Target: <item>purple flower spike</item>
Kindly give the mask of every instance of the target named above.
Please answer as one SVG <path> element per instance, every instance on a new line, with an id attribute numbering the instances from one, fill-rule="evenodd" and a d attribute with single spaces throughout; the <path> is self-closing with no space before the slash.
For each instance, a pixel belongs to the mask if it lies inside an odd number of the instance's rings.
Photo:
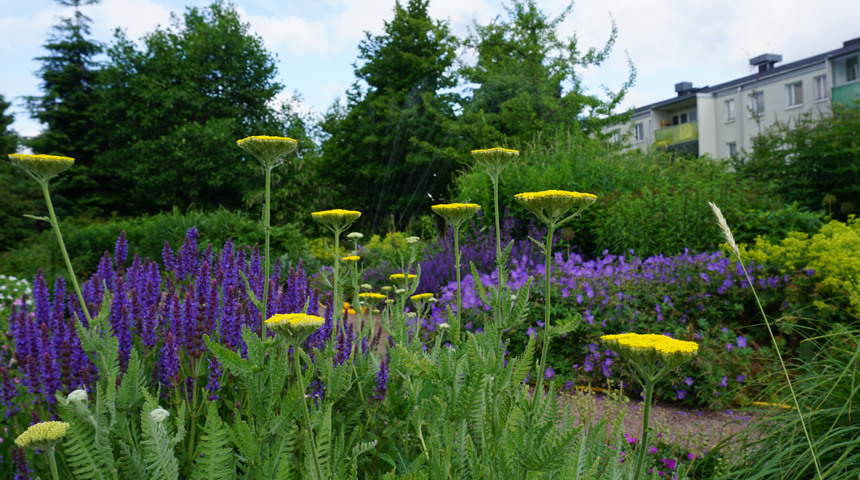
<path id="1" fill-rule="evenodd" d="M 384 398 L 387 391 L 387 387 L 389 379 L 389 370 L 390 358 L 389 354 L 386 354 L 381 363 L 376 377 L 376 384 L 375 393 L 373 398 L 378 401 L 382 401 Z"/>
<path id="2" fill-rule="evenodd" d="M 219 393 L 221 389 L 220 379 L 222 374 L 221 365 L 214 357 L 209 359 L 209 373 L 207 379 L 206 389 L 209 393 L 207 397 L 209 401 L 215 401 L 219 399 Z"/>
<path id="3" fill-rule="evenodd" d="M 128 243 L 126 237 L 125 231 L 123 230 L 118 238 L 115 246 L 114 257 L 114 262 L 117 269 L 120 270 L 124 269 L 125 264 L 127 260 L 128 254 Z"/>

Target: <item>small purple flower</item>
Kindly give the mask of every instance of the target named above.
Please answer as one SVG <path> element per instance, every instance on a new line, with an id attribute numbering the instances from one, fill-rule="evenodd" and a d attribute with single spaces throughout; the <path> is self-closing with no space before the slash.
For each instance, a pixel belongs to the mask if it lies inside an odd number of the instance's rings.
<path id="1" fill-rule="evenodd" d="M 214 401 L 218 400 L 221 387 L 220 378 L 222 373 L 220 363 L 213 357 L 209 359 L 209 372 L 207 380 L 206 390 L 210 393 L 207 397 L 209 401 Z"/>
<path id="2" fill-rule="evenodd" d="M 686 390 L 677 390 L 676 392 L 677 398 L 678 400 L 682 400 L 685 399 L 687 392 Z"/>
<path id="3" fill-rule="evenodd" d="M 533 338 L 535 337 L 537 333 L 535 329 L 532 327 L 528 327 L 526 334 L 531 338 Z"/>
<path id="4" fill-rule="evenodd" d="M 746 378 L 745 375 L 741 374 L 739 374 L 736 378 L 736 382 L 739 383 L 743 382 L 745 379 Z"/>
<path id="5" fill-rule="evenodd" d="M 549 366 L 548 366 L 545 371 L 545 378 L 548 380 L 553 377 L 554 377 L 555 373 L 553 369 Z"/>
<path id="6" fill-rule="evenodd" d="M 387 386 L 389 379 L 389 370 L 390 358 L 389 354 L 386 354 L 379 366 L 376 378 L 376 387 L 374 397 L 378 402 L 383 400 L 387 391 Z"/>
<path id="7" fill-rule="evenodd" d="M 685 384 L 689 386 L 692 386 L 694 382 L 694 380 L 690 377 L 686 377 L 684 381 Z"/>
<path id="8" fill-rule="evenodd" d="M 724 387 L 728 386 L 727 385 L 727 377 L 725 376 L 723 376 L 721 381 L 719 385 L 719 386 Z"/>
<path id="9" fill-rule="evenodd" d="M 737 339 L 737 347 L 739 348 L 743 348 L 747 347 L 747 341 L 745 337 L 743 336 L 738 336 Z"/>
<path id="10" fill-rule="evenodd" d="M 628 443 L 632 445 L 635 444 L 638 439 L 639 438 L 628 435 L 625 431 L 624 436 L 625 438 Z"/>
<path id="11" fill-rule="evenodd" d="M 652 454 L 656 454 L 658 450 L 657 447 L 653 446 L 649 446 L 647 450 L 648 453 L 654 455 Z"/>
<path id="12" fill-rule="evenodd" d="M 662 464 L 663 462 L 664 466 L 673 471 L 676 467 L 676 461 L 677 460 L 673 459 L 664 458 L 663 460 L 662 458 Z"/>
<path id="13" fill-rule="evenodd" d="M 726 348 L 727 352 L 731 352 L 733 348 L 733 345 L 730 341 L 728 344 L 727 342 Z"/>

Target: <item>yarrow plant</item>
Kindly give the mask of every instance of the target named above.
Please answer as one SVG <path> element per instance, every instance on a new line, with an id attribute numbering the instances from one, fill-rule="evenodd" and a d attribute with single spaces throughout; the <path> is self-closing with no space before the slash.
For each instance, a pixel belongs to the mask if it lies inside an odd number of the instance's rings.
<path id="1" fill-rule="evenodd" d="M 341 257 L 339 256 L 340 248 L 340 235 L 356 220 L 361 216 L 361 212 L 341 209 L 333 209 L 324 211 L 312 212 L 312 218 L 319 223 L 320 223 L 334 235 L 334 256 L 333 279 L 331 283 L 333 294 L 333 299 L 334 305 L 340 305 L 339 288 L 340 279 L 339 276 L 339 266 Z M 341 323 L 340 328 L 344 328 Z"/>
<path id="2" fill-rule="evenodd" d="M 44 450 L 48 458 L 53 480 L 59 480 L 56 460 L 54 454 L 55 447 L 66 435 L 66 433 L 70 427 L 70 423 L 58 421 L 49 421 L 47 422 L 42 422 L 32 425 L 15 439 L 15 444 L 22 448 L 31 448 L 35 450 Z"/>

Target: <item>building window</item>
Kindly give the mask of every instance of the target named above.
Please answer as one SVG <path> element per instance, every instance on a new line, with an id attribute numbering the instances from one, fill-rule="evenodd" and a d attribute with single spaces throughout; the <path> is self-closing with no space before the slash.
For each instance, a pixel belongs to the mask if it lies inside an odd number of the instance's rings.
<path id="1" fill-rule="evenodd" d="M 730 99 L 725 101 L 726 122 L 735 120 L 735 103 L 734 99 Z"/>
<path id="2" fill-rule="evenodd" d="M 761 115 L 765 112 L 764 103 L 764 93 L 760 91 L 749 95 L 749 107 L 751 115 Z"/>
<path id="3" fill-rule="evenodd" d="M 787 107 L 798 106 L 803 104 L 803 95 L 802 82 L 797 82 L 786 85 L 787 99 Z"/>
<path id="4" fill-rule="evenodd" d="M 827 91 L 826 75 L 821 75 L 814 78 L 815 92 L 815 100 L 823 100 L 828 98 Z"/>
<path id="5" fill-rule="evenodd" d="M 737 155 L 737 146 L 736 142 L 728 142 L 727 145 L 728 153 L 730 157 L 736 157 Z"/>
<path id="6" fill-rule="evenodd" d="M 640 142 L 644 141 L 644 124 L 642 123 L 638 123 L 634 124 L 634 137 L 636 142 Z"/>
<path id="7" fill-rule="evenodd" d="M 688 123 L 688 114 L 686 113 L 680 113 L 682 114 L 673 115 L 672 120 L 672 125 L 676 125 Z"/>
<path id="8" fill-rule="evenodd" d="M 689 113 L 689 121 L 692 122 L 696 122 L 697 120 L 697 112 L 698 111 L 694 110 Z"/>
<path id="9" fill-rule="evenodd" d="M 854 56 L 846 59 L 846 81 L 849 82 L 856 81 L 860 76 L 860 64 L 858 64 L 858 57 Z"/>

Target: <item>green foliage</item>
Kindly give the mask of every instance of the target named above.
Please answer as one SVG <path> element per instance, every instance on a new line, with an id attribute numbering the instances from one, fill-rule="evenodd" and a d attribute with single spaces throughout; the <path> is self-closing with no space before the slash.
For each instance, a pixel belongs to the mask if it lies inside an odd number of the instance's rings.
<path id="1" fill-rule="evenodd" d="M 860 315 L 860 300 L 857 296 L 848 294 L 860 283 L 860 257 L 856 248 L 860 243 L 860 221 L 851 214 L 846 223 L 834 220 L 822 226 L 819 231 L 811 236 L 802 232 L 791 232 L 778 243 L 763 237 L 757 237 L 752 245 L 740 245 L 742 259 L 772 268 L 780 274 L 792 275 L 803 281 L 799 282 L 801 289 L 788 299 L 796 311 L 800 311 L 803 317 L 835 321 L 848 321 Z M 795 318 L 788 318 L 786 322 L 797 322 Z"/>
<path id="2" fill-rule="evenodd" d="M 771 202 L 765 199 L 756 183 L 741 179 L 731 172 L 726 164 L 705 158 L 676 158 L 661 152 L 618 151 L 617 147 L 578 132 L 571 132 L 563 136 L 559 135 L 546 147 L 528 147 L 507 171 L 500 185 L 500 208 L 522 219 L 532 218 L 513 198 L 516 193 L 554 189 L 586 192 L 598 195 L 597 203 L 582 213 L 582 218 L 569 227 L 572 244 L 583 249 L 586 254 L 598 255 L 605 250 L 615 254 L 626 254 L 632 249 L 641 257 L 658 254 L 671 255 L 681 253 L 687 248 L 700 251 L 714 249 L 721 241 L 706 201 L 718 199 L 729 213 L 770 208 Z M 481 169 L 473 169 L 455 178 L 454 189 L 457 198 L 483 205 L 492 205 L 492 189 L 487 186 L 486 175 Z M 488 211 L 485 217 L 490 222 L 492 214 Z"/>
<path id="3" fill-rule="evenodd" d="M 169 241 L 174 251 L 181 245 L 188 229 L 196 226 L 200 236 L 198 245 L 204 246 L 211 242 L 215 248 L 221 248 L 225 239 L 231 238 L 236 246 L 253 246 L 263 236 L 258 222 L 250 219 L 243 213 L 220 209 L 209 212 L 192 211 L 184 214 L 175 209 L 170 213 L 162 213 L 151 216 L 90 222 L 61 222 L 62 232 L 76 272 L 81 276 L 95 271 L 102 254 L 107 251 L 113 252 L 116 239 L 123 230 L 132 248 L 130 255 L 139 254 L 142 259 L 148 257 L 160 262 L 165 240 Z M 52 231 L 45 231 L 26 244 L 7 252 L 0 253 L 0 270 L 24 278 L 32 278 L 38 268 L 43 268 L 49 281 L 57 275 L 65 275 L 65 266 L 61 256 L 56 250 L 56 237 Z M 283 224 L 271 228 L 272 250 L 291 266 L 306 256 L 304 237 L 294 224 Z"/>
<path id="4" fill-rule="evenodd" d="M 396 228 L 403 229 L 414 216 L 427 211 L 432 203 L 440 201 L 444 196 L 457 160 L 464 150 L 451 130 L 455 115 L 455 94 L 442 92 L 456 85 L 451 72 L 457 44 L 446 23 L 432 20 L 428 13 L 428 0 L 409 0 L 405 7 L 396 1 L 393 20 L 385 23 L 383 36 L 368 35 L 359 45 L 359 59 L 355 72 L 358 80 L 348 93 L 345 107 L 337 103 L 328 113 L 321 126 L 329 137 L 323 143 L 324 154 L 317 176 L 335 191 L 334 202 L 341 208 L 356 209 L 364 212 L 360 222 L 377 231 L 391 219 Z"/>
<path id="5" fill-rule="evenodd" d="M 857 160 L 860 153 L 860 109 L 853 106 L 833 105 L 833 113 L 829 115 L 806 113 L 789 122 L 776 122 L 764 133 L 756 137 L 752 151 L 738 159 L 736 168 L 740 174 L 756 176 L 763 181 L 771 183 L 773 191 L 789 202 L 796 202 L 811 210 L 823 210 L 839 219 L 845 219 L 847 215 L 860 211 L 860 164 Z"/>
<path id="6" fill-rule="evenodd" d="M 100 200 L 104 211 L 116 211 L 123 215 L 149 213 L 179 205 L 193 205 L 199 208 L 236 208 L 242 205 L 242 196 L 257 176 L 258 164 L 235 146 L 235 141 L 250 135 L 282 134 L 284 127 L 267 107 L 282 86 L 273 81 L 276 70 L 274 60 L 264 47 L 261 39 L 249 33 L 249 26 L 241 21 L 234 6 L 220 0 L 205 8 L 189 7 L 181 18 L 174 16 L 171 27 L 158 29 L 142 38 L 142 48 L 119 32 L 107 52 L 109 60 L 100 73 L 97 94 L 98 102 L 93 122 L 98 139 L 96 165 Z"/>
<path id="7" fill-rule="evenodd" d="M 820 336 L 808 338 L 810 352 L 815 352 L 814 357 L 792 369 L 793 383 L 822 471 L 823 478 L 856 478 L 860 473 L 860 419 L 857 363 L 860 358 L 860 330 L 836 325 L 832 329 L 823 330 Z M 740 478 L 751 479 L 778 478 L 789 480 L 813 478 L 815 473 L 811 455 L 796 411 L 776 409 L 755 423 L 756 432 L 764 432 L 763 436 L 747 435 L 742 451 L 747 454 L 733 461 L 734 467 L 724 478 Z M 790 402 L 790 396 L 784 381 L 773 379 L 771 390 L 786 402 Z"/>
<path id="8" fill-rule="evenodd" d="M 629 76 L 617 92 L 605 91 L 608 99 L 604 101 L 594 94 L 587 94 L 581 80 L 581 70 L 600 66 L 608 57 L 619 33 L 613 21 L 608 41 L 601 49 L 593 48 L 583 51 L 575 36 L 565 39 L 559 39 L 559 26 L 573 11 L 572 1 L 560 14 L 552 18 L 538 8 L 534 0 L 513 0 L 506 7 L 508 18 L 497 18 L 487 25 L 475 25 L 475 30 L 464 44 L 477 58 L 476 65 L 463 67 L 460 72 L 466 81 L 476 85 L 472 95 L 465 103 L 463 118 L 475 146 L 485 148 L 503 142 L 528 142 L 552 132 L 586 129 L 595 131 L 609 120 L 635 79 L 635 70 L 631 63 Z"/>

